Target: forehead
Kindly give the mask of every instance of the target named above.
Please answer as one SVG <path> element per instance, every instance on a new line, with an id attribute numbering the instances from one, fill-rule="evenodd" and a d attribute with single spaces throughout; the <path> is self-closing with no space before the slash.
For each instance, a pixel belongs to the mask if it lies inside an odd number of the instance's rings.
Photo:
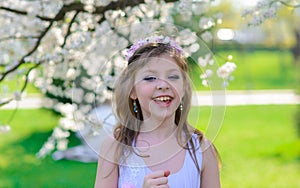
<path id="1" fill-rule="evenodd" d="M 138 72 L 142 72 L 153 71 L 157 72 L 166 71 L 180 71 L 180 68 L 177 63 L 175 59 L 167 55 L 163 55 L 156 57 L 152 57 L 147 60 L 145 64 Z"/>

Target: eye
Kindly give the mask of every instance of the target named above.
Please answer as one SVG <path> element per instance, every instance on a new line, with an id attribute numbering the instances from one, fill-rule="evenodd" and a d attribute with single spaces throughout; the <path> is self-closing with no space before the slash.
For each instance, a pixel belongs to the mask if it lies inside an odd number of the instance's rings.
<path id="1" fill-rule="evenodd" d="M 152 76 L 148 76 L 146 77 L 142 80 L 149 81 L 153 81 L 157 79 L 156 77 Z"/>
<path id="2" fill-rule="evenodd" d="M 167 79 L 176 80 L 180 78 L 180 76 L 178 75 L 171 75 L 167 77 L 169 78 Z"/>

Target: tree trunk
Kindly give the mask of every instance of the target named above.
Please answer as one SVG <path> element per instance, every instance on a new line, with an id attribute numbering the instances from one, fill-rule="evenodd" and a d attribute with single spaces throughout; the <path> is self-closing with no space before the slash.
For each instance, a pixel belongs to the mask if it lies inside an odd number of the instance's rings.
<path id="1" fill-rule="evenodd" d="M 295 36 L 296 42 L 295 46 L 291 49 L 294 59 L 295 64 L 299 64 L 300 56 L 300 28 L 296 29 L 295 28 L 294 33 Z"/>
<path id="2" fill-rule="evenodd" d="M 300 94 L 300 64 L 299 61 L 296 65 L 296 83 L 298 83 L 296 87 L 296 91 L 299 96 Z M 300 104 L 298 104 L 296 114 L 296 121 L 297 131 L 299 139 L 300 141 Z"/>

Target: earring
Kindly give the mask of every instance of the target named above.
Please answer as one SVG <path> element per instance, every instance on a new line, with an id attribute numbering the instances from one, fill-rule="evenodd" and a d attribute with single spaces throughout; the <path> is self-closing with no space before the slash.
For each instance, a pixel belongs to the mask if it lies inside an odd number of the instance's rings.
<path id="1" fill-rule="evenodd" d="M 136 100 L 134 100 L 133 103 L 133 111 L 136 113 L 138 113 L 137 104 L 136 105 Z"/>
<path id="2" fill-rule="evenodd" d="M 179 106 L 180 111 L 184 110 L 183 109 L 183 106 L 182 101 Z"/>

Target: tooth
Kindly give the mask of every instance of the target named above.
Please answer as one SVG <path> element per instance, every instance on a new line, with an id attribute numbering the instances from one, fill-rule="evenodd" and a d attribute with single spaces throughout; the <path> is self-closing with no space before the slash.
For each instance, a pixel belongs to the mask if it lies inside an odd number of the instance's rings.
<path id="1" fill-rule="evenodd" d="M 154 100 L 165 102 L 171 100 L 171 97 L 170 97 L 164 96 L 166 97 L 159 97 Z"/>

